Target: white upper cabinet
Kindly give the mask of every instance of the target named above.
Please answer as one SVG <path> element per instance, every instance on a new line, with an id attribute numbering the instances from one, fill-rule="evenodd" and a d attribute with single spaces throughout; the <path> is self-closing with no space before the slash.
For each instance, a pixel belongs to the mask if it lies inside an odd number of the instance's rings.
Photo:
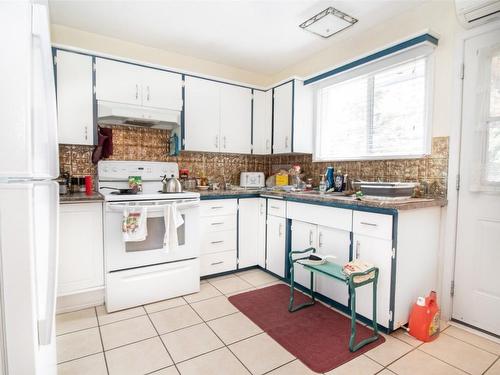
<path id="1" fill-rule="evenodd" d="M 97 100 L 99 100 L 165 109 L 182 110 L 182 75 L 157 69 L 144 67 L 128 63 L 119 62 L 106 59 L 96 58 L 96 92 Z"/>
<path id="2" fill-rule="evenodd" d="M 196 151 L 215 152 L 219 152 L 220 136 L 220 83 L 188 76 L 185 79 L 185 150 Z"/>
<path id="3" fill-rule="evenodd" d="M 313 100 L 312 89 L 308 86 L 304 86 L 302 81 L 294 80 L 274 88 L 274 106 L 273 119 L 274 123 L 273 146 L 273 154 L 296 152 L 307 153 L 312 153 L 313 145 Z"/>
<path id="4" fill-rule="evenodd" d="M 106 59 L 96 58 L 96 96 L 98 100 L 137 105 L 142 105 L 142 94 L 140 77 L 142 68 L 133 64 L 123 63 Z"/>
<path id="5" fill-rule="evenodd" d="M 151 68 L 144 68 L 142 74 L 142 105 L 150 107 L 171 109 L 174 110 L 182 110 L 183 101 L 182 100 L 182 84 L 183 86 L 182 76 L 178 74 Z"/>
<path id="6" fill-rule="evenodd" d="M 287 153 L 292 152 L 292 133 L 293 111 L 293 82 L 290 82 L 274 88 L 274 113 L 273 111 L 274 121 L 273 148 L 273 153 L 277 154 L 282 153 Z"/>
<path id="7" fill-rule="evenodd" d="M 196 151 L 242 153 L 251 153 L 251 90 L 249 89 L 193 77 L 186 77 L 185 82 L 185 150 Z"/>
<path id="8" fill-rule="evenodd" d="M 264 91 L 254 90 L 253 107 L 253 154 L 271 154 L 272 121 L 272 90 Z"/>
<path id="9" fill-rule="evenodd" d="M 220 148 L 220 152 L 239 153 L 251 153 L 251 105 L 252 97 L 250 89 L 232 85 L 222 84 L 221 87 L 220 126 L 220 133 L 221 137 Z"/>
<path id="10" fill-rule="evenodd" d="M 58 50 L 56 54 L 56 78 L 57 100 L 58 122 L 58 143 L 67 144 L 91 145 L 94 143 L 93 126 L 93 90 L 92 67 L 92 56 Z"/>

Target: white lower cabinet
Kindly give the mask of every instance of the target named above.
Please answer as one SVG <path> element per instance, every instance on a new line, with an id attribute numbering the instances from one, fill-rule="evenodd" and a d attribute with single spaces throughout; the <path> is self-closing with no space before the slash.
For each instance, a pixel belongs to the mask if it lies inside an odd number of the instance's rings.
<path id="1" fill-rule="evenodd" d="M 238 268 L 244 268 L 259 265 L 265 268 L 265 211 L 265 199 L 259 198 L 246 198 L 239 200 L 238 226 L 239 230 L 238 243 Z"/>
<path id="2" fill-rule="evenodd" d="M 286 218 L 282 217 L 267 215 L 267 240 L 266 263 L 266 269 L 281 277 L 285 277 L 285 260 L 287 255 L 286 252 Z"/>
<path id="3" fill-rule="evenodd" d="M 377 292 L 377 322 L 385 327 L 389 327 L 390 313 L 391 270 L 392 268 L 392 240 L 373 237 L 367 235 L 354 233 L 353 238 L 354 253 L 352 257 L 374 264 L 379 268 L 379 272 Z M 372 285 L 369 284 L 356 289 L 356 312 L 370 319 L 372 316 Z"/>
<path id="4" fill-rule="evenodd" d="M 104 288 L 103 249 L 102 203 L 80 203 L 78 204 L 60 204 L 59 253 L 58 296 L 80 293 L 90 289 Z"/>
<path id="5" fill-rule="evenodd" d="M 301 251 L 311 247 L 316 248 L 317 246 L 317 225 L 296 220 L 293 220 L 291 229 L 292 235 L 292 251 Z M 299 284 L 310 289 L 310 272 L 304 269 L 302 265 L 295 263 L 294 272 L 294 281 Z M 294 259 L 307 256 L 311 253 L 309 251 L 308 253 L 298 254 L 294 256 Z"/>
<path id="6" fill-rule="evenodd" d="M 319 225 L 318 228 L 318 241 L 317 252 L 326 255 L 332 255 L 336 257 L 332 262 L 343 265 L 349 262 L 350 236 L 350 232 L 340 229 L 327 227 Z M 329 278 L 318 275 L 315 281 L 315 291 L 345 306 L 348 306 L 348 299 L 349 301 L 347 286 L 342 283 L 334 281 Z"/>
<path id="7" fill-rule="evenodd" d="M 231 271 L 237 269 L 237 213 L 238 207 L 236 199 L 219 199 L 217 200 L 209 200 L 201 202 L 201 238 L 200 261 L 200 276 L 206 276 L 223 272 Z"/>

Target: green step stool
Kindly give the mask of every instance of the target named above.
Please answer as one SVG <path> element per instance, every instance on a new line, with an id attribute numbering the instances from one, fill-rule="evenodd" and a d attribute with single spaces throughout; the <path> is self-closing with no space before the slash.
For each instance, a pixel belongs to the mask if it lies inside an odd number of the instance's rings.
<path id="1" fill-rule="evenodd" d="M 349 292 L 351 309 L 351 332 L 349 344 L 349 348 L 351 352 L 355 352 L 362 347 L 378 339 L 378 329 L 376 316 L 377 304 L 377 287 L 379 268 L 373 267 L 363 272 L 353 273 L 348 276 L 343 273 L 342 266 L 329 262 L 323 264 L 315 265 L 306 264 L 301 262 L 310 256 L 293 259 L 293 255 L 312 252 L 313 253 L 317 252 L 315 248 L 309 248 L 301 251 L 293 251 L 289 252 L 290 270 L 291 275 L 290 282 L 290 298 L 288 310 L 292 313 L 303 308 L 314 305 L 315 301 L 313 282 L 313 274 L 316 273 L 347 284 Z M 356 344 L 356 288 L 371 283 L 373 286 L 373 304 L 372 321 L 373 335 Z M 299 263 L 307 270 L 311 272 L 310 283 L 310 293 L 311 301 L 306 302 L 294 307 L 294 263 Z M 353 280 L 358 276 L 363 276 L 368 275 L 373 272 L 374 276 L 364 281 L 358 283 Z"/>

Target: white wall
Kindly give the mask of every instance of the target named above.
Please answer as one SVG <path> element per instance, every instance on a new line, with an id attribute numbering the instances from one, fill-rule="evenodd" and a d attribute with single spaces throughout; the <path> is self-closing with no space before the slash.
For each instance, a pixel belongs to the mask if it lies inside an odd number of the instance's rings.
<path id="1" fill-rule="evenodd" d="M 184 71 L 194 72 L 203 75 L 219 77 L 223 79 L 237 81 L 259 86 L 267 85 L 270 80 L 269 76 L 264 75 L 217 63 L 180 54 L 129 42 L 122 40 L 80 30 L 57 24 L 51 24 L 51 35 L 52 43 L 64 45 L 135 60 L 153 64 L 161 65 Z"/>
<path id="2" fill-rule="evenodd" d="M 435 52 L 434 108 L 433 115 L 433 136 L 449 136 L 452 124 L 452 115 L 453 66 L 455 38 L 461 27 L 456 19 L 453 1 L 447 0 L 445 1 L 431 1 L 365 31 L 352 38 L 345 39 L 318 53 L 305 59 L 301 62 L 286 69 L 272 77 L 272 81 L 276 82 L 291 76 L 307 77 L 343 64 L 348 61 L 381 49 L 396 42 L 407 39 L 428 29 L 439 35 L 439 45 Z"/>

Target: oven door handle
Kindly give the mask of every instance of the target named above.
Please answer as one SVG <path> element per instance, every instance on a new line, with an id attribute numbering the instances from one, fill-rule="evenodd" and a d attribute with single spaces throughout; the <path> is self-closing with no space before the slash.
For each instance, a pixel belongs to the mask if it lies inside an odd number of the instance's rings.
<path id="1" fill-rule="evenodd" d="M 117 203 L 107 203 L 107 208 L 108 210 L 121 212 L 125 209 L 146 208 L 148 212 L 153 212 L 162 211 L 165 207 L 174 204 L 170 202 L 166 204 L 147 204 L 149 205 L 141 204 Z M 177 203 L 176 206 L 178 210 L 183 210 L 191 208 L 199 207 L 199 201 L 195 201 L 193 202 Z"/>

